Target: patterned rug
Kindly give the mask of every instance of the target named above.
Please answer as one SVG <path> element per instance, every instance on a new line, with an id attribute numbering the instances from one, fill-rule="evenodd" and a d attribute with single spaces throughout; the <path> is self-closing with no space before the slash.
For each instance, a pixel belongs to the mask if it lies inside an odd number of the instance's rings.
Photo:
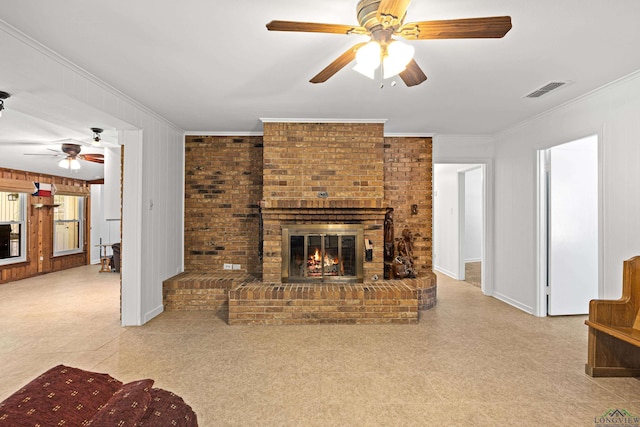
<path id="1" fill-rule="evenodd" d="M 480 288 L 481 284 L 481 262 L 472 262 L 470 263 L 465 263 L 465 282 L 469 283 Z"/>

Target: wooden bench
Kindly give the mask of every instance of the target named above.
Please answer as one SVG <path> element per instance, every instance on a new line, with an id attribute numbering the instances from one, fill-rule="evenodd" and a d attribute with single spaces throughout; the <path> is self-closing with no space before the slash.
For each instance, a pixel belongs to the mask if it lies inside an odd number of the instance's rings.
<path id="1" fill-rule="evenodd" d="M 623 288 L 622 297 L 618 300 L 590 300 L 589 315 L 585 323 L 589 326 L 588 345 L 588 359 L 585 369 L 587 374 L 594 377 L 640 376 L 640 255 L 623 262 Z"/>

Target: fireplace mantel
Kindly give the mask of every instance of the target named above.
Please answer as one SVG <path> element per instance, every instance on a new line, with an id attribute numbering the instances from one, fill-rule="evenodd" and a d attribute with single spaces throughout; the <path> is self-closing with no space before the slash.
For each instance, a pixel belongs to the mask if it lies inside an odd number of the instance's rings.
<path id="1" fill-rule="evenodd" d="M 301 209 L 349 209 L 353 210 L 366 209 L 386 209 L 383 199 L 318 199 L 273 199 L 261 201 L 260 205 L 263 210 L 266 209 L 294 210 Z"/>

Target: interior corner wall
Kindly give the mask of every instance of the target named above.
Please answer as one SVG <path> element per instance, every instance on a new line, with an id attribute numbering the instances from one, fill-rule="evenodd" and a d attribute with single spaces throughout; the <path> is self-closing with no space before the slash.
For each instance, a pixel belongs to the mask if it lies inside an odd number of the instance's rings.
<path id="1" fill-rule="evenodd" d="M 640 228 L 637 223 L 640 216 L 640 125 L 640 71 L 627 77 L 506 131 L 496 135 L 495 160 L 495 254 L 494 295 L 502 300 L 531 313 L 536 309 L 536 244 L 536 185 L 537 151 L 594 134 L 599 136 L 600 194 L 602 208 L 600 252 L 603 282 L 601 298 L 620 298 L 622 286 L 622 264 L 625 259 L 640 254 Z"/>
<path id="2" fill-rule="evenodd" d="M 0 25 L 0 44 L 3 50 L 3 63 L 11 63 L 11 67 L 4 67 L 0 63 L 0 74 L 10 81 L 19 82 L 25 87 L 37 87 L 42 91 L 51 91 L 85 104 L 88 108 L 109 115 L 129 124 L 131 130 L 142 130 L 141 155 L 129 171 L 125 165 L 124 174 L 140 173 L 142 177 L 139 188 L 124 188 L 123 200 L 139 200 L 141 204 L 140 214 L 134 219 L 123 217 L 123 223 L 129 220 L 128 227 L 140 240 L 137 245 L 131 245 L 138 253 L 128 253 L 124 240 L 121 253 L 122 267 L 130 260 L 139 259 L 139 265 L 134 265 L 135 274 L 122 275 L 123 298 L 122 325 L 141 325 L 162 311 L 162 281 L 183 270 L 183 208 L 184 132 L 152 111 L 43 46 L 5 25 Z M 126 305 L 124 300 L 130 288 L 131 293 L 140 296 L 139 302 Z M 127 149 L 125 145 L 125 162 Z M 136 194 L 126 194 L 132 191 Z"/>

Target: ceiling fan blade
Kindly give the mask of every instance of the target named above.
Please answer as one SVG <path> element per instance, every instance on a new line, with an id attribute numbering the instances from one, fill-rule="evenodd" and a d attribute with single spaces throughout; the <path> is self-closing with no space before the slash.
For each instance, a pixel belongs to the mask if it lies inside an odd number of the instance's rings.
<path id="1" fill-rule="evenodd" d="M 269 31 L 281 31 L 304 32 L 333 33 L 331 34 L 368 34 L 368 31 L 364 27 L 335 24 L 313 23 L 306 22 L 283 21 L 274 20 L 268 23 L 266 26 Z"/>
<path id="2" fill-rule="evenodd" d="M 498 17 L 489 17 L 446 20 L 428 21 L 409 23 L 402 26 L 397 32 L 404 38 L 411 40 L 440 39 L 484 38 L 502 38 L 512 27 L 510 16 L 500 16 Z"/>
<path id="3" fill-rule="evenodd" d="M 400 25 L 404 19 L 408 7 L 410 3 L 410 0 L 381 0 L 377 12 L 377 20 L 385 27 L 390 27 Z"/>
<path id="4" fill-rule="evenodd" d="M 341 55 L 324 69 L 315 76 L 309 81 L 312 83 L 320 83 L 324 82 L 355 59 L 356 53 L 358 49 L 367 43 L 358 43 L 350 48 Z"/>
<path id="5" fill-rule="evenodd" d="M 405 84 L 409 87 L 413 86 L 418 85 L 427 80 L 427 77 L 417 63 L 412 59 L 406 67 L 406 69 L 402 72 L 399 75 Z"/>
<path id="6" fill-rule="evenodd" d="M 102 164 L 104 164 L 104 156 L 101 154 L 82 154 L 77 156 L 79 159 L 91 162 Z"/>
<path id="7" fill-rule="evenodd" d="M 55 157 L 66 157 L 66 154 L 61 153 L 57 154 L 50 154 L 42 153 L 44 154 L 36 153 L 23 153 L 23 155 L 32 156 L 36 156 Z"/>

